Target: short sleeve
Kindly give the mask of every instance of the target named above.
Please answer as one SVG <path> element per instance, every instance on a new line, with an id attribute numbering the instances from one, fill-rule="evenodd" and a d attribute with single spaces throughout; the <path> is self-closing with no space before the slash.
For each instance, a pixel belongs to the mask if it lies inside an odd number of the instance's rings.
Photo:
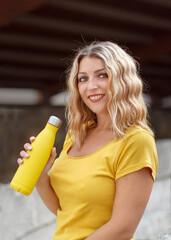
<path id="1" fill-rule="evenodd" d="M 151 170 L 153 179 L 155 180 L 156 175 L 158 167 L 158 160 L 156 146 L 155 141 L 153 136 L 147 132 L 143 131 L 139 131 L 134 135 L 128 136 L 125 140 L 125 142 L 122 150 L 115 166 L 116 180 L 121 177 L 132 172 L 138 171 L 139 170 L 145 167 L 149 167 Z"/>

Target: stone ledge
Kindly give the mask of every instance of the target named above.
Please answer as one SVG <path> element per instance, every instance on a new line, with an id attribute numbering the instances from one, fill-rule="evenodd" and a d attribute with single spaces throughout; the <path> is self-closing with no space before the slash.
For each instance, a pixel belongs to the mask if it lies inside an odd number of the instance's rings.
<path id="1" fill-rule="evenodd" d="M 171 139 L 159 139 L 161 140 L 157 140 L 156 143 L 158 155 L 159 162 L 159 166 L 156 178 L 156 180 L 166 179 L 165 178 L 171 177 Z"/>
<path id="2" fill-rule="evenodd" d="M 158 238 L 158 240 L 171 240 L 171 229 L 170 227 L 169 231 L 168 231 Z"/>
<path id="3" fill-rule="evenodd" d="M 152 193 L 145 212 L 143 217 L 136 231 L 134 240 L 154 240 L 161 239 L 158 237 L 162 236 L 170 229 L 171 225 L 170 205 L 171 201 L 170 189 L 171 179 L 169 178 L 163 180 L 157 181 L 155 182 L 153 188 Z"/>
<path id="4" fill-rule="evenodd" d="M 0 240 L 23 240 L 22 236 L 23 237 L 27 235 L 32 236 L 32 234 L 38 231 L 38 230 L 42 230 L 56 221 L 56 216 L 51 213 L 44 205 L 40 199 L 36 191 L 34 190 L 31 195 L 27 196 L 21 194 L 11 189 L 9 184 L 0 184 L 0 224 Z M 49 240 L 51 239 L 55 230 L 51 226 L 51 232 L 49 233 Z M 36 239 L 32 238 L 34 240 L 38 240 Z M 48 238 L 43 238 L 47 240 Z"/>

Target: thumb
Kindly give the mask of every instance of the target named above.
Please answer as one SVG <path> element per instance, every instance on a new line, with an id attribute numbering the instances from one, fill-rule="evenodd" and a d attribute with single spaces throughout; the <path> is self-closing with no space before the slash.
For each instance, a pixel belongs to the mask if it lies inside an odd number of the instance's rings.
<path id="1" fill-rule="evenodd" d="M 53 147 L 51 153 L 51 154 L 47 163 L 45 167 L 46 171 L 48 168 L 48 171 L 51 167 L 54 161 L 57 154 L 56 152 L 56 148 L 54 147 Z"/>
<path id="2" fill-rule="evenodd" d="M 57 154 L 56 149 L 56 147 L 53 147 L 51 153 L 50 157 L 52 161 L 53 160 L 54 160 Z"/>

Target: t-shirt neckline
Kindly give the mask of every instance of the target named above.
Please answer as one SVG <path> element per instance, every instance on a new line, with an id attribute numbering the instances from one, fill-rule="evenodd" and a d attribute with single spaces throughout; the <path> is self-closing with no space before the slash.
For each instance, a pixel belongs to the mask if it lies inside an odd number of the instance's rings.
<path id="1" fill-rule="evenodd" d="M 79 157 L 73 157 L 68 154 L 68 152 L 71 147 L 72 142 L 66 150 L 66 153 L 65 153 L 67 156 L 69 158 L 75 160 L 73 159 L 77 160 L 87 158 L 92 156 L 98 153 L 103 150 L 109 146 L 113 143 L 116 143 L 116 141 L 117 140 L 113 139 L 112 140 L 100 148 L 93 152 L 87 155 L 86 155 Z"/>

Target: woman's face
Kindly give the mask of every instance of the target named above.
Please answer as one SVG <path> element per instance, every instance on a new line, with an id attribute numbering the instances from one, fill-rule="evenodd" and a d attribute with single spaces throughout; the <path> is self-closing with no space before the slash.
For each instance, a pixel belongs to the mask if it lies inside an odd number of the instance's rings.
<path id="1" fill-rule="evenodd" d="M 103 60 L 99 58 L 95 57 L 88 57 L 86 56 L 80 61 L 78 73 L 78 87 L 79 93 L 83 101 L 91 110 L 92 111 L 97 114 L 103 113 L 107 113 L 107 94 L 108 76 L 105 70 L 105 65 Z"/>

